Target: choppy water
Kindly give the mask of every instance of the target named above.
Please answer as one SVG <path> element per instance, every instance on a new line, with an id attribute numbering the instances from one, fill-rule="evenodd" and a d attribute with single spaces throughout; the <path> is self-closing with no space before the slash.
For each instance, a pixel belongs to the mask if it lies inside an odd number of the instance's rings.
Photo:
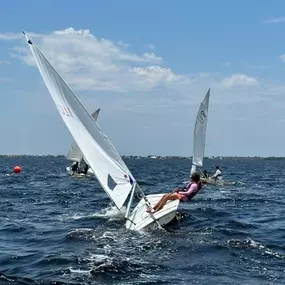
<path id="1" fill-rule="evenodd" d="M 144 233 L 125 231 L 123 219 L 110 207 L 108 198 L 95 179 L 81 179 L 69 177 L 65 172 L 67 161 L 63 158 L 40 157 L 23 158 L 0 158 L 0 284 L 176 284 L 285 284 L 285 213 L 284 204 L 285 160 L 223 160 L 218 162 L 224 171 L 224 178 L 239 182 L 221 187 L 207 186 L 189 203 L 181 204 L 181 211 L 186 214 L 185 219 L 171 228 L 169 232 L 163 231 Z M 190 161 L 177 159 L 161 160 L 148 159 L 134 160 L 125 160 L 147 194 L 168 191 L 186 179 L 189 169 Z M 19 175 L 9 174 L 15 164 L 23 165 L 23 172 Z M 206 166 L 213 169 L 217 162 L 207 159 Z"/>

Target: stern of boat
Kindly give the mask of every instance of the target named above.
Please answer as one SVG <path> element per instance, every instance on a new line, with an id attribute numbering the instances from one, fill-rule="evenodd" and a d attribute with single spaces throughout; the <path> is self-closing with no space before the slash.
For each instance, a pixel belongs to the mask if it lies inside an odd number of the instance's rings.
<path id="1" fill-rule="evenodd" d="M 166 205 L 159 211 L 153 214 L 146 212 L 147 208 L 146 204 L 144 199 L 142 198 L 131 214 L 128 218 L 125 227 L 130 230 L 154 230 L 158 228 L 158 224 L 163 227 L 172 221 L 176 216 L 177 210 L 180 202 L 178 199 L 173 201 L 168 201 Z M 153 195 L 147 195 L 146 197 L 150 203 L 153 208 L 157 202 L 161 199 L 164 194 L 155 194 Z"/>

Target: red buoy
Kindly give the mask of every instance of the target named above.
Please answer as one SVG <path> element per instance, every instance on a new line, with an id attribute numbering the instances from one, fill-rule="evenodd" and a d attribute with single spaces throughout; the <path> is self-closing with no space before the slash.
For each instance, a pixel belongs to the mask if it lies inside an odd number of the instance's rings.
<path id="1" fill-rule="evenodd" d="M 15 166 L 14 169 L 14 173 L 18 173 L 17 174 L 21 172 L 21 170 L 22 170 L 20 166 Z"/>

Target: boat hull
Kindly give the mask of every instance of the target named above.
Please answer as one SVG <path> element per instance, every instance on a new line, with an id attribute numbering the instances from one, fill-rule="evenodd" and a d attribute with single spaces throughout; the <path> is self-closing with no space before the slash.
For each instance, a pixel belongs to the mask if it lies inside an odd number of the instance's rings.
<path id="1" fill-rule="evenodd" d="M 223 185 L 224 183 L 224 181 L 222 180 L 215 180 L 211 178 L 202 178 L 199 180 L 203 183 L 215 185 Z"/>
<path id="2" fill-rule="evenodd" d="M 125 227 L 130 230 L 137 230 L 135 231 L 144 230 L 153 230 L 158 229 L 159 225 L 163 227 L 172 221 L 176 216 L 177 210 L 180 202 L 178 199 L 173 201 L 168 201 L 166 205 L 162 209 L 156 213 L 152 214 L 146 212 L 147 208 L 144 199 L 141 199 L 137 206 L 136 206 L 126 222 Z M 152 195 L 148 195 L 146 196 L 152 207 L 161 199 L 164 194 L 156 194 Z"/>
<path id="3" fill-rule="evenodd" d="M 91 168 L 89 168 L 86 175 L 82 173 L 79 173 L 72 171 L 70 167 L 66 167 L 66 170 L 69 175 L 76 177 L 89 177 L 94 176 L 94 173 Z"/>

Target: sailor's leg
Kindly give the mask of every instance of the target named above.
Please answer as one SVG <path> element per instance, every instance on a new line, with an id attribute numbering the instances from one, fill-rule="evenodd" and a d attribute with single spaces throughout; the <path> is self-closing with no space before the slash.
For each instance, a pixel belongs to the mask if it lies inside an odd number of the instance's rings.
<path id="1" fill-rule="evenodd" d="M 170 193 L 172 194 L 164 195 L 161 200 L 156 206 L 154 209 L 156 212 L 162 209 L 167 202 L 167 201 L 172 200 L 174 200 L 179 199 L 179 195 L 176 193 Z"/>
<path id="2" fill-rule="evenodd" d="M 160 200 L 153 208 L 154 210 L 158 210 L 156 209 L 161 205 L 159 204 L 164 203 L 164 201 L 168 196 L 172 194 L 173 193 L 171 193 L 167 194 L 163 195 L 163 196 Z"/>

